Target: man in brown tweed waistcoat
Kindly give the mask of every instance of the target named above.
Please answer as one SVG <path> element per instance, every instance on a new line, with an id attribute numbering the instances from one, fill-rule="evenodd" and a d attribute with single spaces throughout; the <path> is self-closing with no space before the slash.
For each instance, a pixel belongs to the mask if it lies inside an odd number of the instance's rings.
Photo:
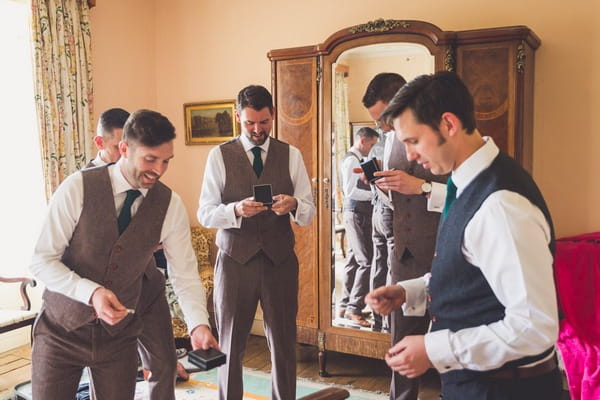
<path id="1" fill-rule="evenodd" d="M 165 359 L 154 361 L 175 366 L 175 357 L 172 333 L 164 291 L 164 278 L 153 263 L 153 253 L 159 243 L 163 243 L 169 262 L 169 271 L 175 291 L 180 299 L 194 348 L 218 346 L 209 329 L 205 294 L 197 272 L 197 261 L 191 245 L 189 223 L 181 198 L 159 181 L 173 156 L 174 127 L 163 115 L 149 110 L 138 110 L 127 121 L 119 148 L 121 159 L 115 164 L 81 171 L 69 176 L 59 187 L 53 197 L 34 253 L 31 270 L 35 277 L 46 285 L 43 305 L 33 330 L 32 377 L 34 399 L 73 400 L 83 367 L 89 366 L 94 397 L 103 400 L 133 400 L 137 370 L 137 340 L 146 325 L 151 325 L 157 342 L 172 346 Z M 174 399 L 174 393 L 169 393 L 164 399 Z M 154 320 L 139 316 L 157 316 Z"/>
<path id="2" fill-rule="evenodd" d="M 236 116 L 242 127 L 242 135 L 211 150 L 207 160 L 198 213 L 199 222 L 204 226 L 218 228 L 217 243 L 219 250 L 215 271 L 214 305 L 219 339 L 228 362 L 218 370 L 219 399 L 242 400 L 242 363 L 247 339 L 259 300 L 263 311 L 265 330 L 271 352 L 272 368 L 272 399 L 295 399 L 296 377 L 295 347 L 298 286 L 298 263 L 294 250 L 294 237 L 290 219 L 300 225 L 309 225 L 315 213 L 310 183 L 302 157 L 298 149 L 269 136 L 272 127 L 274 112 L 271 94 L 263 86 L 248 86 L 238 93 Z M 253 187 L 257 184 L 271 184 L 275 203 L 269 207 L 253 199 Z"/>

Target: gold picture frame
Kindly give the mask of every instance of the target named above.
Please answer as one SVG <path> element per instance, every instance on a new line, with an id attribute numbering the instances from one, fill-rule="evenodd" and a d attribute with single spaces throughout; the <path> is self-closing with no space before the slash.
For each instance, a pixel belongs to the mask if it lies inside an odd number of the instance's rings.
<path id="1" fill-rule="evenodd" d="M 184 115 L 186 138 L 186 145 L 220 144 L 238 136 L 240 131 L 239 123 L 235 119 L 235 100 L 224 100 L 223 101 L 196 103 L 188 103 L 184 104 Z"/>

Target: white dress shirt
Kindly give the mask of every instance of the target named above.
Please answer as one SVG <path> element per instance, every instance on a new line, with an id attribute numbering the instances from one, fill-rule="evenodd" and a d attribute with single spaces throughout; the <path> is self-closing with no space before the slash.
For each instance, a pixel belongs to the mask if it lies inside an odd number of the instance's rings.
<path id="1" fill-rule="evenodd" d="M 35 278 L 44 283 L 49 290 L 60 293 L 88 305 L 93 292 L 102 285 L 78 275 L 61 261 L 63 255 L 70 242 L 82 212 L 84 195 L 82 172 L 76 172 L 68 177 L 57 189 L 50 202 L 47 215 L 42 227 L 42 231 L 36 245 L 30 269 Z M 186 210 L 180 197 L 173 191 L 162 228 L 160 238 L 168 264 L 168 274 L 183 311 L 189 331 L 201 324 L 209 326 L 205 292 L 198 273 L 196 256 L 192 247 L 189 221 Z M 114 208 L 107 207 L 108 212 L 115 212 L 114 216 L 106 216 L 115 219 L 122 207 L 128 190 L 133 189 L 122 174 L 120 167 L 122 159 L 116 164 L 108 167 L 114 198 Z M 149 190 L 141 188 L 142 195 L 135 200 L 131 208 L 133 217 Z"/>
<path id="2" fill-rule="evenodd" d="M 502 320 L 485 325 L 463 329 L 453 333 L 446 329 L 425 334 L 426 351 L 435 368 L 442 372 L 458 369 L 485 370 L 495 369 L 512 360 L 541 353 L 555 344 L 558 335 L 557 304 L 552 268 L 553 258 L 548 246 L 551 239 L 550 228 L 541 210 L 520 194 L 505 190 L 492 193 L 485 201 L 466 226 L 462 244 L 462 252 L 468 262 L 479 268 L 499 301 L 505 308 L 505 316 Z M 457 187 L 457 198 L 481 171 L 489 167 L 500 151 L 491 138 L 484 138 L 487 142 L 453 172 L 452 178 Z M 426 307 L 426 290 L 430 275 L 400 283 L 406 290 L 407 300 L 403 308 L 406 315 L 423 315 Z"/>
<path id="3" fill-rule="evenodd" d="M 216 146 L 210 151 L 207 159 L 197 215 L 199 221 L 204 227 L 223 229 L 240 228 L 242 223 L 242 217 L 236 217 L 234 209 L 236 202 L 226 204 L 222 203 L 222 194 L 225 186 L 226 174 L 225 166 L 220 146 Z M 312 189 L 300 151 L 295 147 L 289 144 L 289 171 L 294 190 L 293 196 L 297 199 L 297 208 L 291 215 L 294 222 L 301 226 L 309 225 L 317 211 L 313 202 Z M 255 146 L 246 135 L 242 134 L 240 139 L 251 166 L 255 157 L 251 150 Z M 270 136 L 261 147 L 261 157 L 265 168 L 270 141 Z"/>
<path id="4" fill-rule="evenodd" d="M 353 172 L 354 168 L 360 168 L 360 164 L 359 160 L 362 159 L 362 155 L 355 147 L 351 147 L 349 151 L 355 155 L 346 157 L 342 160 L 341 169 L 342 185 L 342 189 L 344 197 L 357 201 L 371 201 L 373 197 L 373 193 L 370 188 L 368 189 L 363 189 L 357 186 L 361 175 Z"/>

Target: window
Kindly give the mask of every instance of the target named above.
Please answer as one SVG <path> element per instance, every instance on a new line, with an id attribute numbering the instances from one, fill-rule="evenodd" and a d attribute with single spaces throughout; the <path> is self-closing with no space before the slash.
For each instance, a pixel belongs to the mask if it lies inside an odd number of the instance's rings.
<path id="1" fill-rule="evenodd" d="M 0 53 L 3 59 L 0 68 L 0 135 L 2 146 L 0 150 L 0 165 L 2 192 L 0 196 L 0 220 L 2 224 L 0 231 L 0 247 L 2 251 L 2 261 L 0 265 L 0 274 L 7 276 L 18 276 L 29 275 L 28 268 L 45 209 L 45 199 L 36 114 L 34 103 L 32 58 L 30 39 L 30 6 L 28 0 L 0 0 Z M 0 305 L 9 306 L 18 305 L 18 299 L 5 299 L 0 290 Z"/>

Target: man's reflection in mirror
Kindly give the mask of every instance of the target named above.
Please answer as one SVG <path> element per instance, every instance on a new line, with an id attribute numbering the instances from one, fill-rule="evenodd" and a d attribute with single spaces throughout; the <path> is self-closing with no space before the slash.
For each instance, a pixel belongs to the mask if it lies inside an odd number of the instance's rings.
<path id="1" fill-rule="evenodd" d="M 354 172 L 364 160 L 378 140 L 379 135 L 373 128 L 363 127 L 356 132 L 353 145 L 341 160 L 340 170 L 343 198 L 343 222 L 349 247 L 343 275 L 343 293 L 338 305 L 338 316 L 346 319 L 347 325 L 359 328 L 370 328 L 371 324 L 362 313 L 365 306 L 364 296 L 370 291 L 371 267 L 373 256 L 372 228 L 373 194 L 369 185 L 362 181 L 360 175 Z"/>

